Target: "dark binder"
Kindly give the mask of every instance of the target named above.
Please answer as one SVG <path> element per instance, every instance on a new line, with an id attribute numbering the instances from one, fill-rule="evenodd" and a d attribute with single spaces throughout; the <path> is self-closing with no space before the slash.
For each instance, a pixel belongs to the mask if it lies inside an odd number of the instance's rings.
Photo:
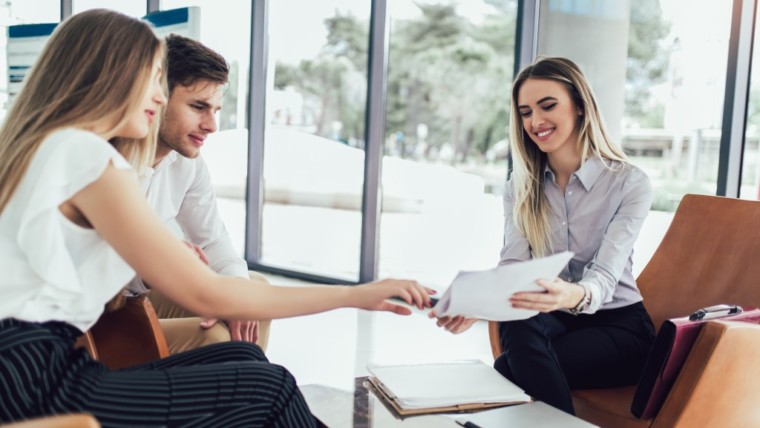
<path id="1" fill-rule="evenodd" d="M 631 410 L 634 415 L 643 419 L 650 419 L 657 415 L 665 399 L 669 393 L 702 327 L 707 321 L 717 319 L 728 321 L 742 321 L 760 324 L 760 309 L 752 308 L 743 308 L 724 304 L 698 310 L 689 316 L 667 320 L 663 324 L 657 336 L 644 368 L 634 396 Z"/>

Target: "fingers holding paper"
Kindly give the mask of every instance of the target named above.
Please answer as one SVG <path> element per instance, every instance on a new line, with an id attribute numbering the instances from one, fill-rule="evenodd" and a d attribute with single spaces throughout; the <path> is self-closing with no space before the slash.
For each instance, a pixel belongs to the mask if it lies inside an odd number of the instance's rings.
<path id="1" fill-rule="evenodd" d="M 535 282 L 546 290 L 543 292 L 519 292 L 515 293 L 510 297 L 509 302 L 513 308 L 522 309 L 533 310 L 541 312 L 549 312 L 564 308 L 573 308 L 583 296 L 577 297 L 579 291 L 583 293 L 582 288 L 578 284 L 566 282 L 558 277 L 551 281 L 539 279 Z"/>
<path id="2" fill-rule="evenodd" d="M 415 306 L 419 309 L 426 307 L 431 307 L 430 295 L 437 292 L 421 285 L 415 281 L 407 280 L 403 280 L 385 279 L 356 287 L 354 289 L 357 294 L 355 306 L 362 309 L 385 311 L 389 311 L 402 315 L 407 315 L 411 314 L 411 310 L 403 305 L 394 303 L 385 300 L 389 298 L 399 298 L 411 306 Z"/>
<path id="3" fill-rule="evenodd" d="M 432 309 L 428 314 L 429 318 L 437 318 L 436 325 L 454 334 L 459 334 L 469 329 L 478 319 L 476 318 L 466 318 L 462 316 L 445 316 L 439 317 Z"/>

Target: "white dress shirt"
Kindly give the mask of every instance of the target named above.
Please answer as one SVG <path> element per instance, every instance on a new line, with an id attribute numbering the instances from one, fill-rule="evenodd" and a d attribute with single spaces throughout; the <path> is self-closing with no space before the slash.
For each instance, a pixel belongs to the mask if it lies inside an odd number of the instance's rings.
<path id="1" fill-rule="evenodd" d="M 191 159 L 183 157 L 173 150 L 159 162 L 155 168 L 146 168 L 141 175 L 141 182 L 149 204 L 167 226 L 172 227 L 175 220 L 184 235 L 184 239 L 201 247 L 208 258 L 210 268 L 221 275 L 237 277 L 248 279 L 248 266 L 235 249 L 219 214 L 213 187 L 208 169 L 202 157 Z M 137 278 L 129 286 L 130 293 L 137 294 L 147 291 L 145 287 Z"/>

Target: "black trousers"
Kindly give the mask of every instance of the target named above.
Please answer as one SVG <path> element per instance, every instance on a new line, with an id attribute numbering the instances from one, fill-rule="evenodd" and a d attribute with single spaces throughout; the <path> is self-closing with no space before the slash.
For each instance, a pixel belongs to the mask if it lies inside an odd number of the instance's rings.
<path id="1" fill-rule="evenodd" d="M 3 318 L 0 326 L 0 422 L 9 422 L 47 415 L 86 412 L 93 414 L 103 427 L 165 427 L 315 427 L 316 423 L 291 374 L 282 367 L 269 363 L 258 345 L 241 342 L 231 342 L 203 347 L 140 366 L 113 372 L 90 357 L 85 351 L 73 349 L 74 340 L 82 332 L 67 324 L 54 322 L 41 324 Z"/>
<path id="2" fill-rule="evenodd" d="M 652 321 L 641 302 L 621 308 L 601 311 L 590 315 L 584 314 L 574 315 L 558 311 L 540 314 L 525 320 L 499 323 L 499 331 L 504 353 L 495 360 L 494 368 L 532 396 L 570 414 L 574 414 L 570 391 L 574 389 L 601 388 L 631 385 L 637 382 L 655 336 Z"/>

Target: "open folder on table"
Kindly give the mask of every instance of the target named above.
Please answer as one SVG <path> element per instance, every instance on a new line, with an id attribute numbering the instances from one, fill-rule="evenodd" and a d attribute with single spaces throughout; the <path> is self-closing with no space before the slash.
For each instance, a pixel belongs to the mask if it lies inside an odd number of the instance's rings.
<path id="1" fill-rule="evenodd" d="M 522 390 L 497 372 L 494 368 L 478 360 L 463 361 L 428 364 L 400 365 L 369 365 L 368 369 L 371 374 L 369 381 L 380 397 L 393 407 L 401 415 L 407 415 L 464 411 L 491 408 L 520 403 L 530 402 L 531 398 Z"/>
<path id="2" fill-rule="evenodd" d="M 509 304 L 509 299 L 512 294 L 522 291 L 545 291 L 535 282 L 539 279 L 552 280 L 557 277 L 573 256 L 572 252 L 567 251 L 546 257 L 523 262 L 510 264 L 483 271 L 463 271 L 459 273 L 434 307 L 435 312 L 440 316 L 454 316 L 458 315 L 494 321 L 505 321 L 525 319 L 537 314 L 537 311 L 512 308 Z"/>

